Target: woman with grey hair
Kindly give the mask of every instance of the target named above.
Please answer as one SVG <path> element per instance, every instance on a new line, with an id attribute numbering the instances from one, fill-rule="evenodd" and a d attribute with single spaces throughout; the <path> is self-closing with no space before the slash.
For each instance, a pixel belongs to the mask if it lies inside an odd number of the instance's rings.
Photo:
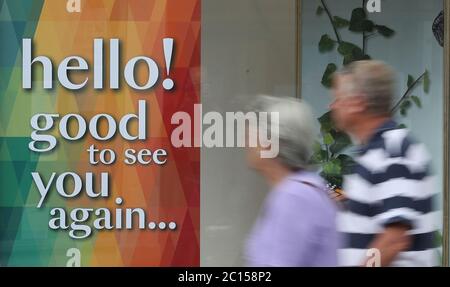
<path id="1" fill-rule="evenodd" d="M 309 107 L 302 101 L 292 98 L 279 98 L 267 96 L 260 96 L 257 101 L 255 110 L 258 112 L 277 113 L 278 117 L 271 117 L 267 125 L 258 127 L 258 132 L 265 132 L 272 131 L 271 137 L 279 137 L 279 154 L 274 158 L 261 158 L 261 150 L 270 148 L 263 144 L 248 148 L 247 159 L 249 166 L 262 174 L 271 187 L 271 191 L 266 198 L 259 216 L 247 240 L 245 248 L 245 258 L 247 266 L 336 266 L 337 236 L 335 225 L 335 217 L 336 209 L 326 190 L 326 185 L 317 173 L 312 171 L 309 165 L 309 160 L 312 153 L 315 137 L 313 116 Z M 270 127 L 277 124 L 278 129 Z"/>

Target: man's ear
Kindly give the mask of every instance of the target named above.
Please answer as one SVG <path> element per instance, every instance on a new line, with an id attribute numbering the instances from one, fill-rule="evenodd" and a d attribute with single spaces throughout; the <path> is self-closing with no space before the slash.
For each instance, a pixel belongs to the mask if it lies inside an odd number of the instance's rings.
<path id="1" fill-rule="evenodd" d="M 366 111 L 367 107 L 367 102 L 363 96 L 355 96 L 352 102 L 352 112 L 357 113 L 362 113 Z"/>

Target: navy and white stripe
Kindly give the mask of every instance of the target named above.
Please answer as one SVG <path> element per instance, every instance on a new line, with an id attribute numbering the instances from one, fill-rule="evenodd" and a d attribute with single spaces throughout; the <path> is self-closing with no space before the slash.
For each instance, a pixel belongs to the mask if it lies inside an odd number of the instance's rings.
<path id="1" fill-rule="evenodd" d="M 391 266 L 438 266 L 437 251 L 439 247 L 436 242 L 435 235 L 439 214 L 434 208 L 436 200 L 438 195 L 433 183 L 434 179 L 430 172 L 430 158 L 423 144 L 412 140 L 407 129 L 398 129 L 395 121 L 387 121 L 375 134 L 366 146 L 362 147 L 355 159 L 355 165 L 351 174 L 345 176 L 344 189 L 347 199 L 345 207 L 338 215 L 338 227 L 343 239 L 343 245 L 339 252 L 340 265 L 345 266 L 357 266 L 364 263 L 367 250 L 374 239 L 387 225 L 395 223 L 404 223 L 411 227 L 408 232 L 412 241 L 409 249 L 399 254 Z"/>

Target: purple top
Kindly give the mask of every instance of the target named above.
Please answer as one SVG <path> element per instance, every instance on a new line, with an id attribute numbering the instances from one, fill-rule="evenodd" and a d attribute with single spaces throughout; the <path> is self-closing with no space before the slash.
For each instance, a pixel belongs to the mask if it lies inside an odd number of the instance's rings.
<path id="1" fill-rule="evenodd" d="M 337 257 L 338 237 L 335 224 L 336 207 L 325 190 L 325 185 L 320 176 L 313 172 L 301 171 L 289 176 L 276 186 L 268 195 L 264 203 L 260 214 L 247 240 L 245 248 L 245 258 L 247 266 L 282 266 L 286 267 L 303 266 L 337 266 Z M 307 182 L 319 188 L 306 184 L 301 182 Z"/>

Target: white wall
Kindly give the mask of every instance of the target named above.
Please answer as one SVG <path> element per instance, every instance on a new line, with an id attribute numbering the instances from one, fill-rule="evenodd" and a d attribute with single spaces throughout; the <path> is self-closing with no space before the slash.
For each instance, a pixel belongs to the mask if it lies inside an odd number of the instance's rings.
<path id="1" fill-rule="evenodd" d="M 253 96 L 262 93 L 267 94 L 295 96 L 295 0 L 207 0 L 202 2 L 202 101 L 204 113 L 212 110 L 221 112 L 242 110 Z M 244 150 L 239 149 L 201 149 L 201 266 L 238 266 L 242 264 L 241 255 L 244 240 L 256 216 L 262 199 L 267 191 L 266 185 L 258 175 L 249 170 L 246 166 Z"/>

